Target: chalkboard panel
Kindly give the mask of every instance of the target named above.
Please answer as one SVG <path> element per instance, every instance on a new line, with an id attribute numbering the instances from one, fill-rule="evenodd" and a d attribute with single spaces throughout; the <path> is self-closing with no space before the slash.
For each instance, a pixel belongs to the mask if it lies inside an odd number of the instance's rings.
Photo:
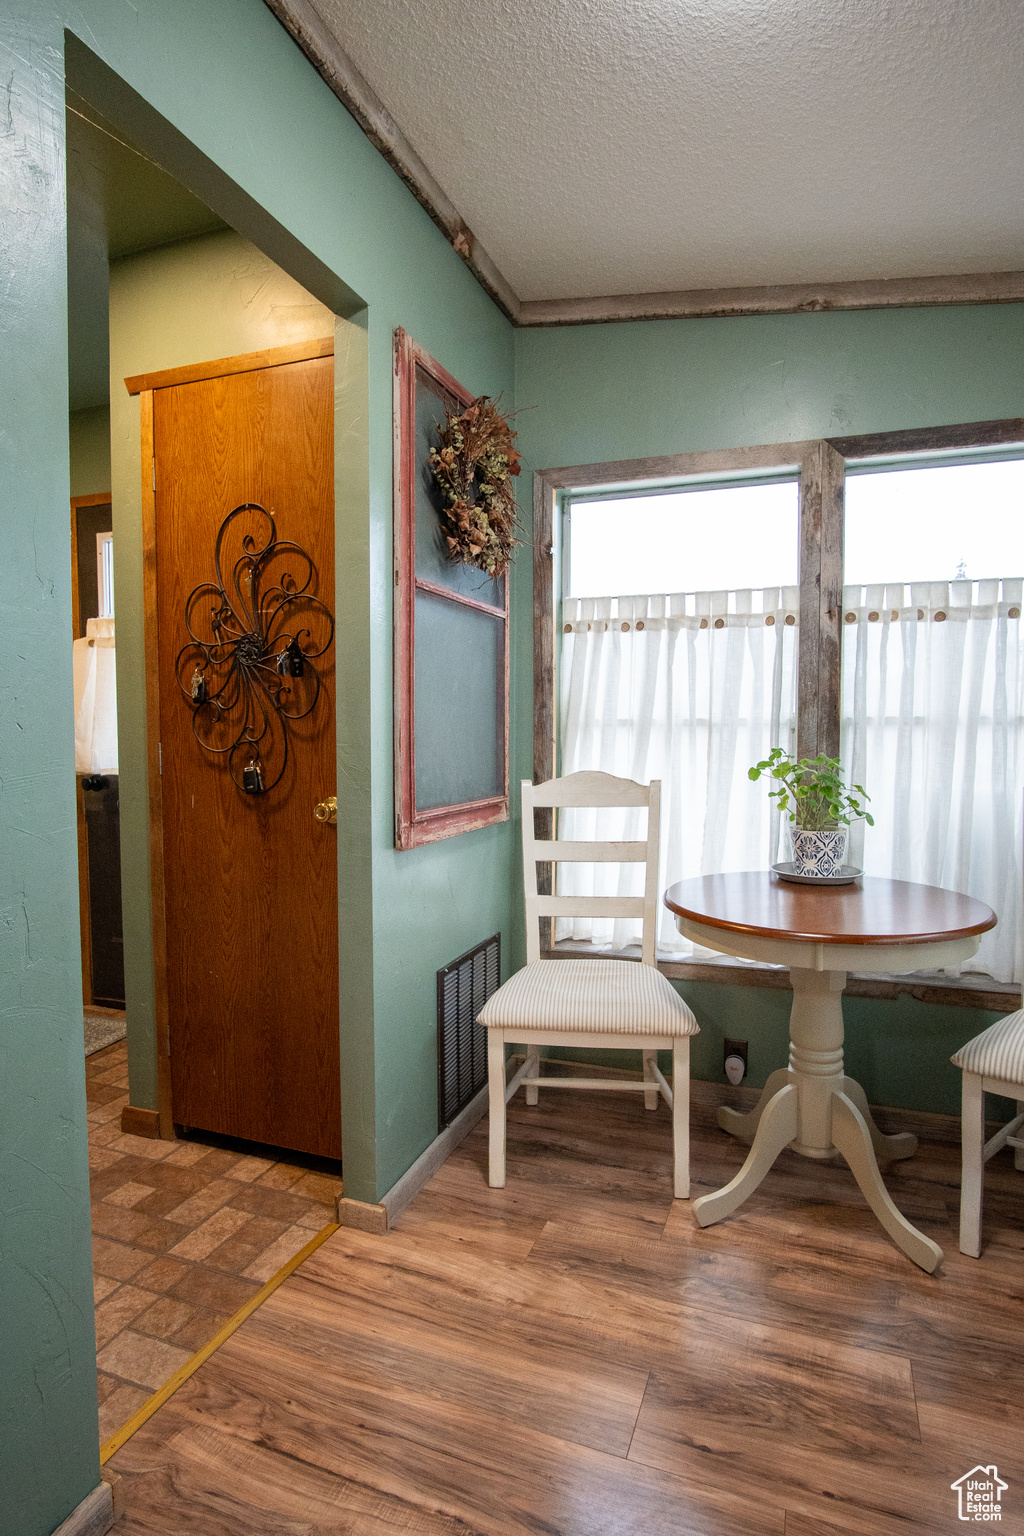
<path id="1" fill-rule="evenodd" d="M 447 409 L 456 412 L 471 404 L 472 396 L 401 330 L 395 332 L 395 815 L 397 848 L 409 848 L 508 818 L 508 582 L 450 558 L 439 517 L 444 502 L 429 464 L 429 449 L 437 445 Z"/>
<path id="2" fill-rule="evenodd" d="M 501 695 L 504 673 L 504 623 L 501 618 L 420 590 L 415 599 L 415 768 L 415 808 L 420 811 L 494 798 L 503 792 L 504 743 L 500 717 L 496 718 L 495 699 Z"/>

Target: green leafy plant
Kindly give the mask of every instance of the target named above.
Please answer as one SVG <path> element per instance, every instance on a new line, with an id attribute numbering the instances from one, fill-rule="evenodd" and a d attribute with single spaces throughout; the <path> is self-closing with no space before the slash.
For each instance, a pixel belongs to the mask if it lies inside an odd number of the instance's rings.
<path id="1" fill-rule="evenodd" d="M 861 802 L 871 800 L 863 786 L 856 784 L 847 787 L 843 782 L 840 760 L 822 755 L 812 758 L 798 759 L 776 746 L 768 757 L 748 770 L 749 779 L 756 782 L 764 773 L 777 785 L 768 792 L 799 829 L 810 831 L 829 831 L 861 818 L 873 827 L 874 821 Z"/>

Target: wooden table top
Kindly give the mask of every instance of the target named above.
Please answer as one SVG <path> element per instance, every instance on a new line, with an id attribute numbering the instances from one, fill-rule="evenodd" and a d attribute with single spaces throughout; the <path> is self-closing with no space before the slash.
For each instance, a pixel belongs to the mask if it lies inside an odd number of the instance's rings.
<path id="1" fill-rule="evenodd" d="M 676 914 L 700 924 L 737 933 L 794 941 L 859 945 L 895 945 L 968 938 L 993 928 L 998 918 L 987 905 L 963 894 L 926 885 L 864 875 L 854 884 L 829 888 L 788 883 L 767 870 L 699 876 L 673 885 L 664 896 L 665 905 Z"/>

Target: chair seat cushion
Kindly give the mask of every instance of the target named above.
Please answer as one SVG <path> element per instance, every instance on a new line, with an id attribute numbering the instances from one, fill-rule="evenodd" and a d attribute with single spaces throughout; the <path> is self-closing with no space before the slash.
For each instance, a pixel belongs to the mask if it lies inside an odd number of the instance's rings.
<path id="1" fill-rule="evenodd" d="M 1020 1010 L 998 1021 L 966 1044 L 951 1059 L 962 1070 L 986 1077 L 995 1078 L 1014 1084 L 1024 1084 L 1024 1010 Z"/>
<path id="2" fill-rule="evenodd" d="M 623 960 L 597 959 L 536 960 L 515 974 L 492 995 L 477 1018 L 479 1023 L 488 1027 L 673 1036 L 686 1036 L 699 1032 L 695 1016 L 664 975 L 649 965 Z"/>

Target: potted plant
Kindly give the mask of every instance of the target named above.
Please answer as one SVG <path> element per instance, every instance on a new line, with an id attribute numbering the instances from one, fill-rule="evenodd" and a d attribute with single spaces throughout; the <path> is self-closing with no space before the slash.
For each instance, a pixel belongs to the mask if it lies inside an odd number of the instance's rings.
<path id="1" fill-rule="evenodd" d="M 863 819 L 870 825 L 875 824 L 862 802 L 871 799 L 861 785 L 844 785 L 840 760 L 822 755 L 800 760 L 776 746 L 766 758 L 748 770 L 750 781 L 757 781 L 764 772 L 776 785 L 768 793 L 778 801 L 779 809 L 789 816 L 795 873 L 806 876 L 833 877 L 840 874 L 845 861 L 848 829 L 853 820 Z"/>

